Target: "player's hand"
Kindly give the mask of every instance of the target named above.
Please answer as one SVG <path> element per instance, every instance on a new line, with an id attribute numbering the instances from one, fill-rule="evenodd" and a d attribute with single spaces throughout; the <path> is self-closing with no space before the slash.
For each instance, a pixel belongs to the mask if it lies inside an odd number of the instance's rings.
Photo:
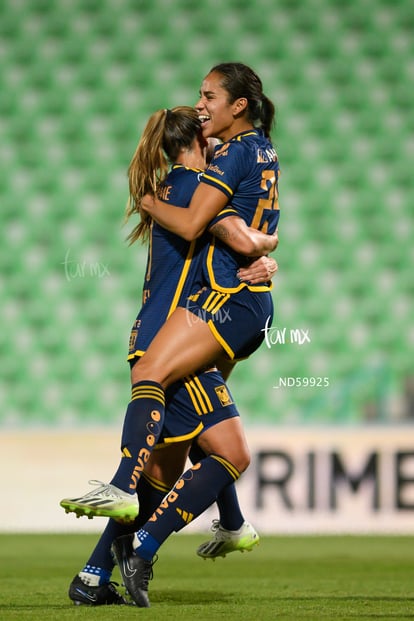
<path id="1" fill-rule="evenodd" d="M 144 211 L 150 213 L 152 212 L 156 205 L 155 200 L 156 200 L 154 196 L 150 194 L 145 194 L 141 200 L 140 208 Z"/>
<path id="2" fill-rule="evenodd" d="M 246 267 L 240 268 L 237 273 L 240 281 L 247 282 L 251 284 L 259 284 L 268 281 L 273 278 L 278 269 L 278 263 L 271 257 L 264 256 L 254 260 L 251 264 Z"/>

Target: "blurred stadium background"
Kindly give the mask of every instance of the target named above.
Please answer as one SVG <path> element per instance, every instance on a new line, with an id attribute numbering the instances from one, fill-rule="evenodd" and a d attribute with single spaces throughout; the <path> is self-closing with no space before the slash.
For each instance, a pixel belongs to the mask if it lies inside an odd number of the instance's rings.
<path id="1" fill-rule="evenodd" d="M 129 394 L 129 376 L 125 356 L 130 327 L 139 307 L 146 249 L 126 246 L 123 214 L 127 196 L 126 168 L 148 116 L 156 109 L 196 102 L 201 80 L 215 62 L 240 60 L 256 69 L 263 79 L 265 92 L 276 102 L 278 121 L 273 138 L 281 160 L 279 269 L 274 289 L 279 342 L 266 346 L 236 370 L 230 384 L 247 426 L 348 425 L 380 424 L 406 426 L 414 419 L 413 324 L 413 291 L 414 119 L 412 86 L 414 78 L 414 4 L 408 0 L 255 0 L 207 0 L 201 3 L 183 0 L 3 0 L 0 4 L 0 175 L 1 349 L 0 426 L 2 430 L 73 429 L 101 426 L 120 428 Z M 329 387 L 279 387 L 280 378 L 328 378 Z M 290 330 L 305 331 L 311 342 L 290 343 Z"/>

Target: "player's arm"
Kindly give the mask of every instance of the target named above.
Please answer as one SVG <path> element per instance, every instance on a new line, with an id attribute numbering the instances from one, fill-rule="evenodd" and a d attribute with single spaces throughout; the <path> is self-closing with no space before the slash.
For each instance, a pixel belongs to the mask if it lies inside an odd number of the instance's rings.
<path id="1" fill-rule="evenodd" d="M 276 273 L 278 269 L 278 264 L 273 258 L 266 256 L 266 253 L 275 250 L 279 242 L 277 229 L 274 235 L 267 235 L 257 230 L 247 226 L 243 220 L 237 216 L 229 216 L 213 224 L 208 231 L 217 237 L 234 250 L 246 256 L 260 257 L 252 261 L 249 265 L 239 269 L 238 274 L 240 281 L 248 282 L 253 285 L 269 281 Z"/>
<path id="2" fill-rule="evenodd" d="M 245 256 L 252 257 L 258 257 L 269 254 L 276 249 L 278 242 L 277 232 L 273 235 L 269 235 L 247 226 L 244 220 L 237 216 L 228 216 L 220 220 L 212 225 L 208 230 L 212 234 L 235 251 Z"/>
<path id="3" fill-rule="evenodd" d="M 145 195 L 142 201 L 142 207 L 158 224 L 189 241 L 198 237 L 203 233 L 209 223 L 227 205 L 227 198 L 225 194 L 215 188 L 200 183 L 194 194 L 189 207 L 185 209 L 165 203 L 149 194 Z M 220 239 L 234 250 L 246 256 L 261 256 L 271 252 L 277 247 L 277 235 L 267 235 L 255 229 L 249 228 L 243 220 L 237 216 L 229 216 L 210 227 L 209 231 Z M 199 199 L 202 203 L 197 207 Z"/>
<path id="4" fill-rule="evenodd" d="M 228 203 L 228 196 L 216 188 L 200 182 L 194 193 L 189 206 L 185 209 L 161 201 L 152 195 L 148 194 L 143 197 L 141 204 L 142 209 L 150 215 L 158 224 L 183 238 L 189 242 L 201 236 L 208 225 Z"/>

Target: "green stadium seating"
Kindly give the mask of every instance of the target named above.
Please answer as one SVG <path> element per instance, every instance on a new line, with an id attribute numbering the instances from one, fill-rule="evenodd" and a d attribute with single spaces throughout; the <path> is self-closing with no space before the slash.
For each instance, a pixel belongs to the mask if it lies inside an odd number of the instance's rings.
<path id="1" fill-rule="evenodd" d="M 0 5 L 0 161 L 4 174 L 0 176 L 1 275 L 2 365 L 0 426 L 119 425 L 130 393 L 125 351 L 130 327 L 140 304 L 141 284 L 145 266 L 145 248 L 127 247 L 122 223 L 127 194 L 126 169 L 147 118 L 156 108 L 195 103 L 201 79 L 215 62 L 239 59 L 256 68 L 277 108 L 275 143 L 282 163 L 280 245 L 275 255 L 281 267 L 274 283 L 275 327 L 308 330 L 312 342 L 263 345 L 253 358 L 237 367 L 230 384 L 247 424 L 270 423 L 280 424 L 393 422 L 406 377 L 412 372 L 413 222 L 414 183 L 412 169 L 414 119 L 412 104 L 414 10 L 410 1 L 273 0 L 207 1 L 198 5 L 187 0 L 71 0 L 4 0 Z M 329 376 L 330 388 L 276 388 L 280 378 Z"/>

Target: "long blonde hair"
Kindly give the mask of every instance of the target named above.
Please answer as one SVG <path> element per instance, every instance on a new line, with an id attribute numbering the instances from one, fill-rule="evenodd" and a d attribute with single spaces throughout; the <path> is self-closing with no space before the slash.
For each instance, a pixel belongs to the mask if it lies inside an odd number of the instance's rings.
<path id="1" fill-rule="evenodd" d="M 159 110 L 150 116 L 128 168 L 129 190 L 129 196 L 125 216 L 126 223 L 133 214 L 137 214 L 141 217 L 139 222 L 127 237 L 130 245 L 141 238 L 145 240 L 148 236 L 151 223 L 151 219 L 149 215 L 142 211 L 140 207 L 143 196 L 148 193 L 155 195 L 160 185 L 164 182 L 169 170 L 169 164 L 174 163 L 182 149 L 190 147 L 200 130 L 200 123 L 197 112 L 189 106 L 178 106 L 170 110 Z"/>

